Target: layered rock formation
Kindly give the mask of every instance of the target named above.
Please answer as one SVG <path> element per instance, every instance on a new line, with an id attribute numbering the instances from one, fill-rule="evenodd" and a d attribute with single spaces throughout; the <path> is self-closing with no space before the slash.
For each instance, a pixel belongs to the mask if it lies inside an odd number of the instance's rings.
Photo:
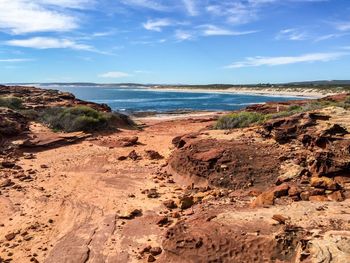
<path id="1" fill-rule="evenodd" d="M 323 109 L 302 113 L 269 121 L 261 126 L 224 132 L 212 131 L 180 136 L 173 140 L 176 149 L 168 160 L 169 171 L 176 174 L 179 182 L 193 182 L 192 189 L 188 195 L 193 198 L 198 195 L 198 186 L 218 187 L 226 190 L 213 197 L 215 201 L 209 201 L 213 193 L 207 192 L 196 206 L 195 215 L 188 220 L 177 224 L 169 230 L 164 240 L 164 262 L 180 262 L 183 256 L 190 262 L 339 262 L 350 258 L 350 225 L 345 214 L 334 215 L 334 211 L 345 205 L 337 204 L 350 197 L 350 111 L 335 106 Z M 316 237 L 311 234 L 319 231 L 323 232 Z M 265 111 L 267 106 L 254 108 Z M 316 214 L 312 212 L 315 208 Z M 315 223 L 320 220 L 320 224 Z"/>
<path id="2" fill-rule="evenodd" d="M 73 94 L 66 92 L 62 92 L 57 90 L 43 89 L 34 87 L 20 86 L 0 86 L 0 96 L 10 96 L 20 98 L 23 102 L 24 107 L 28 109 L 37 109 L 51 107 L 59 106 L 66 107 L 70 107 L 80 105 L 88 106 L 99 111 L 110 112 L 111 110 L 109 106 L 105 104 L 99 104 L 91 102 L 83 101 L 76 98 Z"/>

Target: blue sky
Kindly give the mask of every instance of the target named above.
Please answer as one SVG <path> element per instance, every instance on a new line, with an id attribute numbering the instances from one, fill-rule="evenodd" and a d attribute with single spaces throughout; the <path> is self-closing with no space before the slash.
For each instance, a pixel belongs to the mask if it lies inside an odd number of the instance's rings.
<path id="1" fill-rule="evenodd" d="M 327 79 L 350 79 L 350 0 L 344 0 L 0 0 L 0 82 L 88 82 L 111 83 L 128 82 L 151 83 L 187 83 L 191 84 L 228 83 L 236 84 L 243 83 L 282 82 Z"/>

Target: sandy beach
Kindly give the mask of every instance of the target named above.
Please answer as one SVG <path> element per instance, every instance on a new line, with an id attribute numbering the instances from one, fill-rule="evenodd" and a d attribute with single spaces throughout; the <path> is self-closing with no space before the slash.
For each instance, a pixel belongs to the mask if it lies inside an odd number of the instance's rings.
<path id="1" fill-rule="evenodd" d="M 234 87 L 226 89 L 207 89 L 180 87 L 173 88 L 161 87 L 151 87 L 147 89 L 159 91 L 170 92 L 174 92 L 179 91 L 177 92 L 205 93 L 225 93 L 232 94 L 232 93 L 236 94 L 253 95 L 276 96 L 294 97 L 313 98 L 320 98 L 337 94 L 337 93 L 333 92 L 329 92 L 329 90 L 323 90 L 315 88 L 316 89 L 308 88 L 280 88 L 276 87 L 268 88 L 263 88 L 241 87 L 243 88 Z"/>

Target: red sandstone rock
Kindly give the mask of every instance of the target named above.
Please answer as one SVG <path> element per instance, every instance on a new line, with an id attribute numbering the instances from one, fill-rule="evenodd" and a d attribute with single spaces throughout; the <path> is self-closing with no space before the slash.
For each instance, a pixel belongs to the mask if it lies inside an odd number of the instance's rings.
<path id="1" fill-rule="evenodd" d="M 275 195 L 273 191 L 267 191 L 269 192 L 265 192 L 260 195 L 253 201 L 252 206 L 253 207 L 260 207 L 272 205 L 274 204 L 275 196 Z"/>

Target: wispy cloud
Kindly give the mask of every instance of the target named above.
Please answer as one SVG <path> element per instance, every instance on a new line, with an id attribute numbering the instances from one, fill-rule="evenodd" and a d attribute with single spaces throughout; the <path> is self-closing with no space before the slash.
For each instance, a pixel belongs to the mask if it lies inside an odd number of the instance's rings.
<path id="1" fill-rule="evenodd" d="M 342 22 L 339 22 L 335 23 L 335 26 L 337 30 L 342 31 L 350 31 L 350 21 L 346 21 Z"/>
<path id="2" fill-rule="evenodd" d="M 275 38 L 278 40 L 289 40 L 296 41 L 305 40 L 308 38 L 308 34 L 305 32 L 298 29 L 292 28 L 288 28 L 290 29 L 285 29 L 280 31 L 276 36 Z"/>
<path id="3" fill-rule="evenodd" d="M 255 57 L 248 57 L 241 61 L 235 62 L 225 67 L 226 68 L 240 68 L 249 67 L 270 66 L 274 66 L 292 64 L 301 63 L 322 62 L 326 62 L 337 59 L 343 56 L 348 55 L 348 53 L 343 53 L 337 52 L 339 53 L 314 53 L 306 54 L 298 56 L 291 56 L 269 57 L 263 57 L 259 56 Z"/>
<path id="4" fill-rule="evenodd" d="M 103 78 L 123 78 L 133 76 L 128 73 L 117 71 L 110 71 L 112 72 L 108 72 L 100 74 L 98 77 Z"/>
<path id="5" fill-rule="evenodd" d="M 7 63 L 12 63 L 25 62 L 32 61 L 32 59 L 22 58 L 11 58 L 9 59 L 0 59 L 0 62 Z"/>
<path id="6" fill-rule="evenodd" d="M 38 32 L 60 32 L 69 31 L 78 28 L 80 22 L 77 15 L 71 12 L 74 9 L 81 9 L 95 1 L 91 0 L 79 0 L 75 1 L 71 0 L 63 0 L 59 1 L 55 0 L 39 0 L 35 1 L 29 0 L 0 0 L 0 29 L 4 30 L 12 34 L 20 34 Z"/>
<path id="7" fill-rule="evenodd" d="M 164 11 L 168 10 L 168 7 L 161 3 L 161 1 L 151 0 L 121 0 L 121 2 L 125 5 L 134 7 L 145 8 L 154 10 L 159 11 Z"/>
<path id="8" fill-rule="evenodd" d="M 347 33 L 345 32 L 341 33 L 335 33 L 327 34 L 319 36 L 314 39 L 314 42 L 317 42 L 326 40 L 333 39 L 345 36 L 350 34 L 350 32 Z"/>
<path id="9" fill-rule="evenodd" d="M 175 37 L 178 41 L 182 41 L 194 39 L 194 34 L 189 31 L 181 30 L 176 30 L 175 33 Z"/>
<path id="10" fill-rule="evenodd" d="M 63 8 L 76 9 L 86 9 L 91 7 L 95 5 L 98 0 L 36 0 L 35 2 L 39 3 L 37 4 L 42 4 L 56 6 Z M 21 0 L 24 1 L 33 2 L 35 1 Z"/>
<path id="11" fill-rule="evenodd" d="M 146 22 L 142 24 L 144 28 L 148 30 L 153 31 L 161 32 L 164 27 L 167 27 L 173 25 L 172 21 L 168 19 L 156 19 L 154 20 L 149 20 Z"/>
<path id="12" fill-rule="evenodd" d="M 10 40 L 5 43 L 8 45 L 13 46 L 30 48 L 39 49 L 63 49 L 65 48 L 77 50 L 93 51 L 95 50 L 92 46 L 75 42 L 75 41 L 67 39 L 63 39 L 46 37 L 35 37 L 31 38 L 25 39 L 20 39 Z"/>
<path id="13" fill-rule="evenodd" d="M 253 21 L 257 19 L 259 10 L 262 3 L 253 2 L 249 1 L 222 1 L 222 2 L 207 6 L 206 8 L 207 12 L 214 16 L 221 17 L 225 17 L 227 22 L 234 25 L 245 24 Z"/>
<path id="14" fill-rule="evenodd" d="M 213 25 L 202 25 L 201 28 L 203 28 L 203 32 L 202 32 L 204 36 L 234 36 L 245 35 L 255 33 L 258 31 L 239 31 L 231 30 L 223 28 Z"/>
<path id="15" fill-rule="evenodd" d="M 198 15 L 197 2 L 197 0 L 182 0 L 189 15 L 194 16 Z"/>

